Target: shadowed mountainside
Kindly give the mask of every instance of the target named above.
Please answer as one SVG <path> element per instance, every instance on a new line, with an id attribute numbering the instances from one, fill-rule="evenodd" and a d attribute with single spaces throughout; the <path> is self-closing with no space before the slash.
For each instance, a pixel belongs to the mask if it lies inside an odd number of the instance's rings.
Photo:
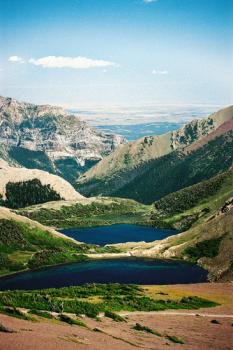
<path id="1" fill-rule="evenodd" d="M 179 162 L 179 159 L 184 157 L 186 153 L 191 152 L 190 145 L 195 144 L 197 148 L 203 146 L 211 140 L 210 133 L 214 139 L 232 129 L 233 105 L 215 113 L 206 118 L 199 120 L 195 120 L 178 130 L 159 136 L 149 136 L 129 143 L 120 147 L 110 155 L 105 158 L 78 179 L 77 186 L 80 192 L 87 196 L 100 195 L 113 195 L 127 197 L 140 200 L 137 194 L 137 188 L 130 184 L 134 183 L 137 184 L 137 177 L 141 177 L 147 180 L 148 170 L 157 166 L 156 160 L 161 161 L 161 166 L 168 161 L 172 163 Z M 133 187 L 133 193 L 127 193 L 128 187 Z M 147 202 L 155 200 L 157 198 L 149 198 Z M 221 127 L 225 123 L 225 128 Z"/>

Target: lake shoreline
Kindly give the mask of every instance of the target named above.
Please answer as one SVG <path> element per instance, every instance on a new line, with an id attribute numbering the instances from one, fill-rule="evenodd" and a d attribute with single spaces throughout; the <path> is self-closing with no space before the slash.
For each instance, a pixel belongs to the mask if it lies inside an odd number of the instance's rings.
<path id="1" fill-rule="evenodd" d="M 95 283 L 104 284 L 108 283 L 113 284 L 117 283 L 121 284 L 150 285 L 204 283 L 209 282 L 207 277 L 208 271 L 195 264 L 181 260 L 175 259 L 156 259 L 148 257 L 122 256 L 118 256 L 112 257 L 108 256 L 103 259 L 97 258 L 91 258 L 85 262 L 67 263 L 52 265 L 33 270 L 29 270 L 20 271 L 16 273 L 0 277 L 0 291 L 11 289 L 11 283 L 13 283 L 13 290 L 21 289 L 30 290 L 32 285 L 40 284 L 34 289 L 60 288 L 72 285 L 81 285 Z M 26 287 L 22 287 L 22 283 L 26 283 Z"/>
<path id="2" fill-rule="evenodd" d="M 164 232 L 169 234 L 166 238 L 171 237 L 179 233 L 178 231 L 167 229 L 157 229 L 153 227 L 151 230 L 156 236 L 157 239 L 148 242 L 144 241 L 130 241 L 115 243 L 109 243 L 102 245 L 91 243 L 98 247 L 110 247 L 121 248 L 118 252 L 89 253 L 84 254 L 88 259 L 88 261 L 102 261 L 111 260 L 128 259 L 129 261 L 133 259 L 141 260 L 156 261 L 175 261 L 178 263 L 186 262 L 184 263 L 193 263 L 184 259 L 180 259 L 166 258 L 160 256 L 150 255 L 145 254 L 147 250 L 148 246 L 153 245 L 154 242 L 158 242 L 164 239 L 164 237 L 159 237 L 159 234 Z M 38 268 L 33 269 L 29 269 L 29 268 L 17 271 L 7 273 L 0 276 L 0 281 L 4 279 L 13 278 L 16 276 L 26 273 L 32 273 L 37 271 L 41 271 L 54 268 L 61 266 L 64 266 L 76 264 L 79 262 L 72 262 L 68 261 L 66 262 L 58 263 L 49 265 L 45 265 Z M 112 227 L 118 230 L 114 233 L 118 233 L 118 231 L 125 228 L 129 228 L 134 231 L 138 229 L 146 231 L 142 233 L 143 238 L 147 233 L 147 232 L 151 233 L 150 229 L 147 225 L 139 224 L 123 224 L 115 223 L 110 225 L 102 226 L 104 230 L 110 227 L 110 232 L 107 233 L 109 236 L 112 232 Z M 74 237 L 70 236 L 69 237 L 66 233 L 59 231 L 69 239 L 75 239 Z M 87 226 L 86 228 L 77 228 L 83 232 L 90 230 Z M 87 242 L 81 241 L 77 238 L 80 244 L 85 244 Z M 99 230 L 102 227 L 96 226 L 92 228 Z M 140 248 L 138 252 L 135 248 Z M 195 265 L 200 267 L 197 263 Z M 98 235 L 102 235 L 99 232 Z M 122 247 L 124 247 L 122 251 Z"/>
<path id="3" fill-rule="evenodd" d="M 167 229 L 157 228 L 149 225 L 126 223 L 114 223 L 114 224 L 89 227 L 81 228 L 80 226 L 66 229 L 60 229 L 59 232 L 68 237 L 87 244 L 92 244 L 101 246 L 121 244 L 148 243 L 161 240 L 179 233 L 179 231 L 171 229 Z"/>
<path id="4" fill-rule="evenodd" d="M 200 267 L 204 270 L 207 271 L 205 268 L 188 260 L 180 259 L 166 258 L 168 259 L 157 257 L 153 257 L 141 255 L 133 255 L 129 252 L 123 252 L 121 253 L 106 253 L 86 254 L 86 256 L 90 259 L 86 261 L 91 261 L 91 260 L 95 261 L 114 260 L 125 258 L 130 260 L 131 259 L 141 260 L 156 261 L 160 261 L 169 262 L 173 261 L 179 263 L 184 263 Z M 58 267 L 71 265 L 80 263 L 82 262 L 67 262 L 65 263 L 60 263 L 52 265 L 47 265 L 39 268 L 33 269 L 28 269 L 20 270 L 16 272 L 15 271 L 13 272 L 2 275 L 0 275 L 0 281 L 5 279 L 12 278 L 19 275 L 29 272 L 36 272 Z M 214 282 L 208 280 L 204 282 L 199 282 L 202 283 L 209 283 Z M 133 242 L 128 242 L 131 243 L 135 243 Z M 0 288 L 0 292 L 2 291 Z"/>

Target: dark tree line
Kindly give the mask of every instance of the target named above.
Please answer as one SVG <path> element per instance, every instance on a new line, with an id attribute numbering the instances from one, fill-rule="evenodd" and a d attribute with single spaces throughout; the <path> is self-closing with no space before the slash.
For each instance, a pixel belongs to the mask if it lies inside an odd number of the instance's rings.
<path id="1" fill-rule="evenodd" d="M 159 201 L 155 202 L 155 208 L 167 214 L 171 214 L 180 213 L 193 207 L 198 204 L 202 200 L 203 200 L 216 193 L 220 188 L 223 182 L 225 177 L 227 177 L 228 173 L 225 173 L 199 183 L 172 193 L 160 199 Z"/>
<path id="2" fill-rule="evenodd" d="M 13 183 L 9 181 L 6 186 L 6 200 L 0 199 L 2 205 L 15 209 L 24 207 L 36 204 L 59 200 L 62 199 L 58 193 L 54 190 L 53 190 L 49 184 L 45 185 L 42 185 L 40 180 L 36 179 L 31 180 Z"/>

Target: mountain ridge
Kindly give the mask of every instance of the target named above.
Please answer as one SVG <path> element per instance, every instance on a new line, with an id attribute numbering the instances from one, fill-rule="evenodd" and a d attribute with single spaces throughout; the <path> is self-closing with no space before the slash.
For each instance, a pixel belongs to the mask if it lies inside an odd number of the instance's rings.
<path id="1" fill-rule="evenodd" d="M 138 176 L 143 178 L 143 174 L 147 172 L 151 167 L 162 159 L 166 160 L 169 159 L 173 163 L 178 161 L 193 150 L 203 147 L 204 145 L 225 133 L 232 130 L 233 110 L 233 105 L 217 112 L 206 118 L 200 120 L 196 120 L 187 124 L 180 129 L 157 137 L 147 137 L 128 144 L 119 148 L 114 152 L 89 170 L 80 177 L 77 182 L 77 189 L 86 196 L 93 195 L 109 195 L 124 196 L 124 189 L 131 185 L 133 181 L 135 182 Z M 129 149 L 136 149 L 136 156 L 130 156 L 133 154 L 127 153 Z M 134 196 L 129 198 L 127 194 L 126 198 L 140 199 Z M 139 145 L 143 148 L 140 150 L 138 146 Z M 136 194 L 137 189 L 133 190 Z"/>
<path id="2" fill-rule="evenodd" d="M 50 171 L 56 174 L 64 177 L 71 181 L 77 177 L 77 173 L 84 171 L 110 153 L 125 141 L 121 136 L 110 134 L 106 134 L 90 126 L 76 116 L 70 114 L 60 107 L 45 105 L 36 105 L 31 103 L 21 102 L 11 98 L 0 97 L 0 145 L 5 148 L 5 154 L 8 153 L 10 158 L 22 165 L 27 167 L 43 169 L 43 162 L 35 162 L 40 157 L 47 157 L 47 163 L 50 163 Z M 27 150 L 27 152 L 34 161 L 33 164 L 27 163 L 24 154 Z"/>

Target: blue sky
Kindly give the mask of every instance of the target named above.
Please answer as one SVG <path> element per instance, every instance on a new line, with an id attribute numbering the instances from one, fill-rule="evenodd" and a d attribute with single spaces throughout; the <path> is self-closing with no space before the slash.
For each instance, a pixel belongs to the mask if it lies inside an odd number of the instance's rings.
<path id="1" fill-rule="evenodd" d="M 232 103 L 233 91 L 233 50 L 232 46 L 233 30 L 233 0 L 227 0 L 68 0 L 0 0 L 1 13 L 0 18 L 0 94 L 38 103 L 50 103 L 64 105 L 68 107 L 93 106 L 160 104 L 206 104 L 227 105 Z"/>

